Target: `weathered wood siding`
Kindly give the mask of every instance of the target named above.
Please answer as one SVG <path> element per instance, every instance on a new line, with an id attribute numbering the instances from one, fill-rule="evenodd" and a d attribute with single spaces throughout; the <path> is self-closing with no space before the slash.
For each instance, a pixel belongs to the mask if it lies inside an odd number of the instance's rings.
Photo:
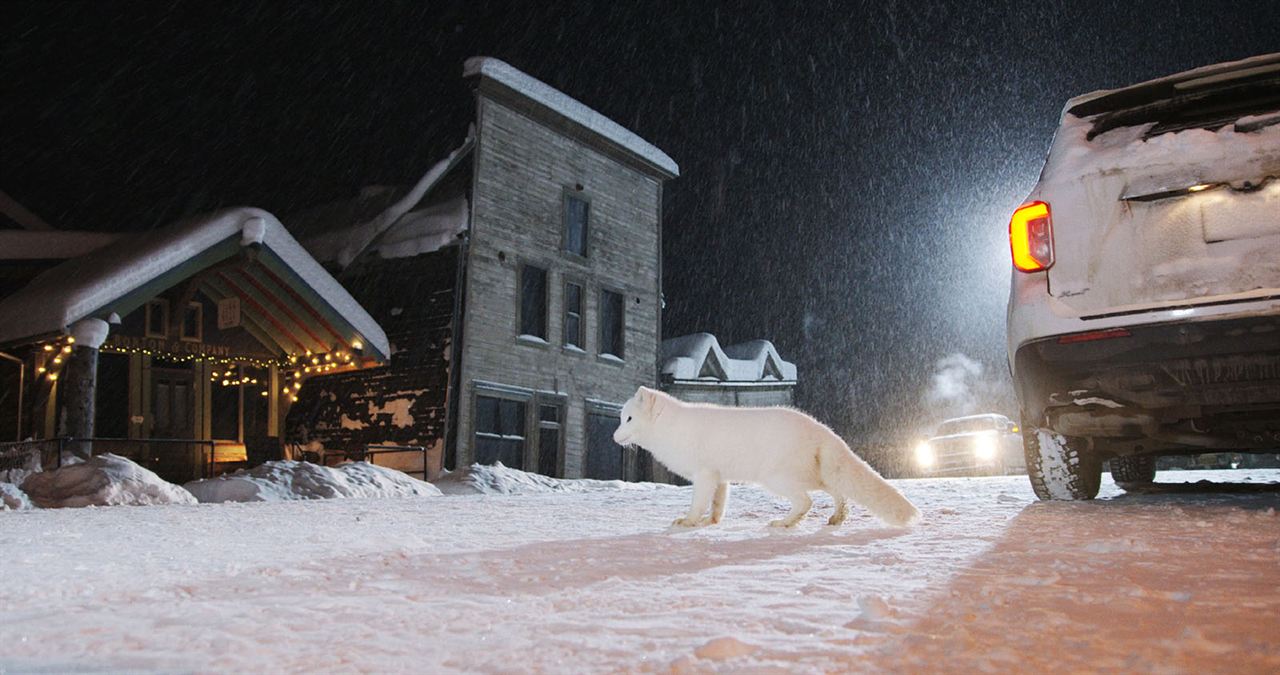
<path id="1" fill-rule="evenodd" d="M 341 449 L 369 444 L 422 445 L 433 449 L 432 458 L 439 458 L 443 451 L 458 251 L 453 245 L 436 252 L 401 259 L 368 261 L 366 265 L 341 276 L 343 285 L 385 330 L 392 348 L 390 363 L 382 367 L 313 377 L 306 381 L 288 412 L 285 431 L 290 441 L 319 440 L 328 448 Z"/>
<path id="2" fill-rule="evenodd" d="M 456 448 L 458 465 L 467 465 L 473 457 L 475 383 L 495 383 L 511 387 L 515 396 L 532 395 L 526 414 L 526 468 L 535 466 L 538 396 L 559 393 L 565 400 L 564 445 L 557 472 L 568 477 L 582 476 L 588 411 L 622 404 L 641 385 L 655 385 L 660 306 L 660 181 L 582 138 L 552 127 L 556 120 L 537 120 L 537 111 L 520 110 L 520 100 L 501 100 L 481 89 L 477 96 L 478 129 L 470 253 L 468 258 Z M 523 263 L 548 269 L 548 341 L 542 345 L 518 338 L 518 276 Z M 623 293 L 625 310 L 625 361 L 618 362 L 599 356 L 601 289 Z M 587 258 L 562 251 L 564 194 L 578 188 L 591 203 Z M 568 280 L 584 286 L 584 351 L 564 348 L 564 285 Z"/>

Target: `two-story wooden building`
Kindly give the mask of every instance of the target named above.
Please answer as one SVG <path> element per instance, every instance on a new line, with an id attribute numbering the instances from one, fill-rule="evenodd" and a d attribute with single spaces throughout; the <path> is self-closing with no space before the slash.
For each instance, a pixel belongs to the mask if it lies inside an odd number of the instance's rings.
<path id="1" fill-rule="evenodd" d="M 286 425 L 295 439 L 339 447 L 376 443 L 421 444 L 434 448 L 439 462 L 451 466 L 494 462 L 555 476 L 635 479 L 650 476 L 645 455 L 618 447 L 610 440 L 621 404 L 641 385 L 657 385 L 661 310 L 661 212 L 663 183 L 680 173 L 675 161 L 639 137 L 568 96 L 496 59 L 468 60 L 463 75 L 473 86 L 473 120 L 460 146 L 409 188 L 370 187 L 351 200 L 324 205 L 284 219 L 287 226 L 387 331 L 391 354 L 387 366 L 308 379 L 290 410 Z"/>

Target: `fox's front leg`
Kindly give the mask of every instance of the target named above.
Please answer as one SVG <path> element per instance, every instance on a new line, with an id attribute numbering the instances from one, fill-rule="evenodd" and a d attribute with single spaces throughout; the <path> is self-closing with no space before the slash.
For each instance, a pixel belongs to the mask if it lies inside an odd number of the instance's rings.
<path id="1" fill-rule="evenodd" d="M 711 524 L 718 524 L 722 519 L 726 509 L 729 493 L 729 482 L 719 482 L 716 488 L 712 503 L 710 521 Z"/>
<path id="2" fill-rule="evenodd" d="M 700 472 L 694 476 L 693 485 L 693 494 L 690 508 L 686 516 L 677 519 L 673 522 L 673 526 L 686 527 L 694 527 L 706 524 L 703 517 L 710 505 L 718 484 L 718 475 L 713 472 Z"/>

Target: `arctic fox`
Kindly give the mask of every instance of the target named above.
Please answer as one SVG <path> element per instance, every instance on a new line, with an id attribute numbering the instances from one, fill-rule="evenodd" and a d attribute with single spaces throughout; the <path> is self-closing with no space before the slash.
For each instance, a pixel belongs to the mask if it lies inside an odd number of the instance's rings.
<path id="1" fill-rule="evenodd" d="M 788 408 L 739 408 L 684 402 L 662 392 L 643 387 L 622 406 L 620 426 L 612 437 L 619 445 L 640 445 L 666 466 L 693 483 L 693 501 L 687 514 L 673 522 L 678 526 L 691 527 L 717 523 L 724 517 L 730 482 L 753 482 L 791 501 L 791 510 L 786 516 L 769 524 L 776 527 L 791 527 L 800 521 L 812 507 L 809 490 L 824 490 L 834 498 L 835 510 L 828 523 L 835 526 L 843 522 L 847 514 L 847 500 L 855 500 L 891 526 L 908 526 L 919 520 L 920 512 L 897 490 L 855 454 L 830 428 L 801 411 Z"/>

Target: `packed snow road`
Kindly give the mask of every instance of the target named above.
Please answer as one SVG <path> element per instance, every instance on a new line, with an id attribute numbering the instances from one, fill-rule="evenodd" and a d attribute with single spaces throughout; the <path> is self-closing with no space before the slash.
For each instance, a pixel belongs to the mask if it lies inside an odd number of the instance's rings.
<path id="1" fill-rule="evenodd" d="M 1280 471 L 1163 473 L 1158 480 L 1211 478 L 1244 484 L 1240 490 L 1124 495 L 1106 480 L 1102 499 L 1091 503 L 1036 503 L 1024 477 L 895 481 L 924 513 L 925 522 L 911 530 L 887 529 L 857 509 L 842 528 L 825 527 L 824 501 L 795 530 L 766 528 L 786 505 L 753 488 L 737 488 L 721 525 L 692 531 L 667 528 L 687 505 L 690 489 L 658 486 L 551 493 L 0 512 L 0 672 L 128 671 L 635 672 L 1089 670 L 1278 672 L 1280 664 L 1280 492 Z"/>

